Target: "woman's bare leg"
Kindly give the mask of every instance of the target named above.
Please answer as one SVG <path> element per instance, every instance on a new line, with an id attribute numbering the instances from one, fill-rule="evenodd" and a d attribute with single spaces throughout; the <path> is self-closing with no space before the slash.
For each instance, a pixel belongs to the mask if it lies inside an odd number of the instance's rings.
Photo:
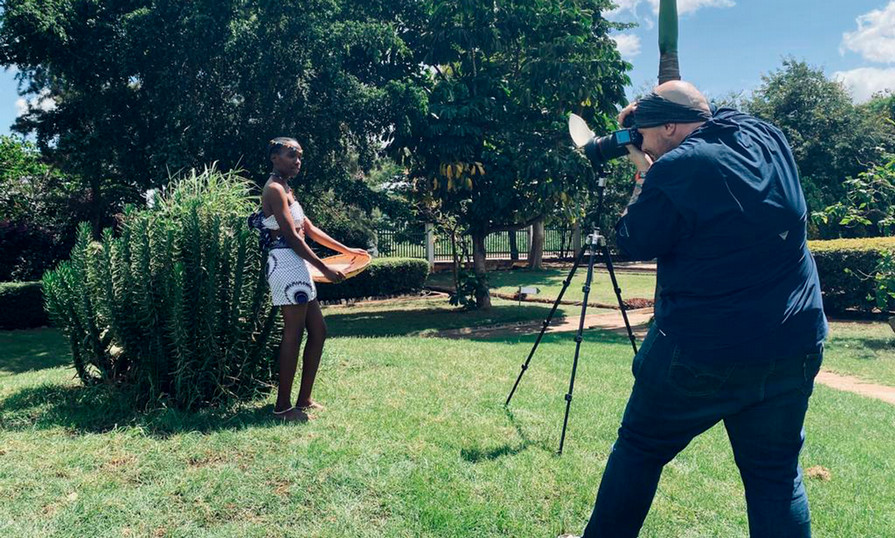
<path id="1" fill-rule="evenodd" d="M 279 350 L 279 381 L 277 399 L 275 406 L 275 411 L 279 412 L 290 408 L 291 394 L 297 366 L 298 355 L 306 322 L 306 315 L 308 311 L 308 305 L 285 305 L 280 307 L 283 315 L 284 323 L 284 331 Z"/>
<path id="2" fill-rule="evenodd" d="M 300 390 L 296 404 L 297 408 L 322 408 L 312 400 L 311 395 L 316 375 L 320 362 L 327 331 L 326 324 L 318 301 L 315 300 L 308 304 L 305 320 L 308 336 L 303 355 L 303 360 Z"/>

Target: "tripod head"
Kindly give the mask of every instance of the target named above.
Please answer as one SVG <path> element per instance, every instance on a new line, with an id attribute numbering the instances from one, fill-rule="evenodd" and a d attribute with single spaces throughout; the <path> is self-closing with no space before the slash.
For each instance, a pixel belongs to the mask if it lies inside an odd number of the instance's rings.
<path id="1" fill-rule="evenodd" d="M 597 182 L 597 204 L 595 208 L 585 213 L 585 217 L 582 220 L 582 229 L 589 229 L 599 236 L 601 227 L 604 206 L 605 190 L 607 179 L 607 174 L 603 165 L 592 163 L 594 172 Z"/>

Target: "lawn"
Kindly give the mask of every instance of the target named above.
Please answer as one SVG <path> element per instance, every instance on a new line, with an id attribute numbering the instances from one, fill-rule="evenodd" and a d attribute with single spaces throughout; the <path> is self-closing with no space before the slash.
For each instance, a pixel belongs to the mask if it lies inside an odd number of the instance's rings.
<path id="1" fill-rule="evenodd" d="M 623 337 L 592 331 L 585 336 L 564 456 L 555 456 L 574 345 L 570 334 L 548 334 L 508 411 L 502 405 L 534 338 L 530 336 L 478 341 L 405 336 L 457 325 L 455 313 L 424 303 L 406 309 L 387 305 L 327 308 L 331 331 L 320 373 L 317 395 L 329 408 L 307 425 L 284 425 L 270 421 L 270 398 L 231 409 L 188 414 L 166 409 L 138 416 L 102 388 L 85 389 L 73 381 L 64 340 L 53 330 L 0 333 L 0 496 L 0 536 L 151 536 L 552 537 L 562 532 L 579 532 L 585 524 L 631 383 L 629 346 Z M 895 528 L 895 487 L 893 481 L 895 406 L 818 386 L 809 409 L 803 467 L 824 466 L 833 478 L 807 481 L 816 536 L 879 537 Z M 742 537 L 748 535 L 742 490 L 723 429 L 716 427 L 695 441 L 666 469 L 642 537 Z M 507 302 L 497 316 L 480 314 L 476 323 L 541 316 L 544 311 L 518 312 Z M 844 353 L 831 345 L 827 362 L 836 363 Z"/>
<path id="2" fill-rule="evenodd" d="M 359 306 L 334 306 L 326 308 L 326 317 L 330 335 L 336 336 L 367 336 L 371 337 L 394 336 L 433 336 L 441 330 L 543 321 L 548 315 L 552 305 L 525 303 L 521 305 L 514 301 L 492 298 L 492 309 L 488 311 L 472 311 L 466 312 L 451 306 L 444 297 L 409 301 L 387 301 Z M 578 318 L 581 307 L 561 304 L 553 318 L 557 321 L 567 316 Z M 588 307 L 588 315 L 612 310 Z"/>
<path id="3" fill-rule="evenodd" d="M 513 294 L 517 292 L 519 286 L 534 286 L 539 288 L 540 292 L 537 297 L 555 299 L 559 294 L 571 266 L 561 269 L 548 269 L 541 271 L 531 271 L 524 269 L 517 269 L 510 271 L 494 271 L 488 273 L 489 284 L 492 290 L 502 293 Z M 653 299 L 656 279 L 654 273 L 632 272 L 616 270 L 616 275 L 625 300 L 636 298 Z M 612 305 L 618 305 L 608 272 L 595 268 L 594 277 L 588 302 Z M 583 299 L 582 288 L 586 279 L 586 266 L 577 268 L 574 278 L 562 299 L 570 301 L 579 301 Z M 433 274 L 429 279 L 428 284 L 449 287 L 453 286 L 451 273 L 447 271 Z"/>
<path id="4" fill-rule="evenodd" d="M 830 334 L 825 346 L 824 368 L 838 373 L 851 375 L 873 382 L 895 387 L 895 334 L 887 323 L 880 322 L 834 321 L 830 323 Z"/>

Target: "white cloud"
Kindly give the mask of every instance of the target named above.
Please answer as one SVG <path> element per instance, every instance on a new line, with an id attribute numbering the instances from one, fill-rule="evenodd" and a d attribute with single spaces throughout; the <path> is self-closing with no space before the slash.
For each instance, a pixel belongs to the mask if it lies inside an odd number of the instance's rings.
<path id="1" fill-rule="evenodd" d="M 624 33 L 611 36 L 615 42 L 622 57 L 626 59 L 632 58 L 640 53 L 641 49 L 641 45 L 640 38 L 633 34 Z"/>
<path id="2" fill-rule="evenodd" d="M 840 81 L 850 90 L 853 100 L 858 103 L 866 101 L 875 93 L 885 90 L 890 90 L 895 91 L 895 68 L 862 67 L 853 70 L 837 72 L 833 74 L 833 78 Z"/>
<path id="3" fill-rule="evenodd" d="M 884 63 L 895 63 L 895 0 L 892 0 L 883 10 L 874 10 L 860 16 L 856 20 L 858 30 L 844 33 L 839 53 L 843 53 L 846 49 L 858 53 L 867 60 Z"/>
<path id="4" fill-rule="evenodd" d="M 49 90 L 45 89 L 38 95 L 29 99 L 19 98 L 16 102 L 17 116 L 21 116 L 28 112 L 29 108 L 35 108 L 44 111 L 49 111 L 56 108 L 56 103 L 54 99 L 49 96 Z"/>

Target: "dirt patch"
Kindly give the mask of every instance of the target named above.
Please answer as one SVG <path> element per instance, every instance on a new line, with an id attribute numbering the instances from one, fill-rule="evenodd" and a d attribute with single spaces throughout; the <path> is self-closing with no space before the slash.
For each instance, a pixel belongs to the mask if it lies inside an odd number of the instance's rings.
<path id="1" fill-rule="evenodd" d="M 451 338 L 469 338 L 482 339 L 529 334 L 539 332 L 544 321 L 529 322 L 481 327 L 446 330 L 436 334 L 440 337 Z M 623 335 L 628 335 L 620 311 L 585 316 L 584 329 L 599 329 L 611 331 Z M 648 324 L 653 312 L 652 308 L 627 311 L 629 321 L 637 338 L 643 338 L 648 330 Z M 548 327 L 546 332 L 568 332 L 577 331 L 580 317 L 575 317 L 558 319 Z"/>
<path id="2" fill-rule="evenodd" d="M 831 480 L 831 472 L 827 468 L 818 465 L 805 469 L 804 474 L 806 478 L 810 479 L 823 481 L 827 481 Z"/>
<path id="3" fill-rule="evenodd" d="M 862 396 L 869 397 L 881 400 L 891 404 L 895 404 L 895 387 L 881 385 L 864 381 L 858 378 L 823 370 L 816 376 L 816 381 L 820 383 L 835 389 L 854 393 Z"/>

